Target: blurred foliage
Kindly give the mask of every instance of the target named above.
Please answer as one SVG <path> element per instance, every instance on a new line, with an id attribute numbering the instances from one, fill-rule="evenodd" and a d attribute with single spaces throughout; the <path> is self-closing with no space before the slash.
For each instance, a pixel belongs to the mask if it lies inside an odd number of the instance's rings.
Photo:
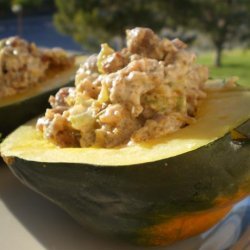
<path id="1" fill-rule="evenodd" d="M 215 48 L 216 54 L 214 64 L 216 66 L 221 66 L 221 55 L 222 51 L 226 44 L 229 44 L 236 41 L 241 41 L 242 43 L 250 39 L 250 31 L 249 27 L 250 19 L 250 0 L 226 0 L 222 1 L 218 0 L 192 0 L 193 5 L 191 10 L 188 11 L 188 27 L 193 27 L 203 32 L 207 33 L 211 40 Z"/>
<path id="2" fill-rule="evenodd" d="M 26 14 L 46 13 L 53 10 L 56 4 L 57 11 L 54 17 L 54 22 L 58 30 L 63 33 L 71 36 L 86 48 L 94 50 L 101 47 L 98 45 L 103 42 L 108 42 L 112 44 L 114 37 L 121 45 L 125 34 L 125 29 L 138 26 L 151 27 L 155 32 L 159 32 L 164 28 L 169 28 L 173 30 L 182 27 L 186 30 L 197 30 L 207 35 L 214 46 L 216 54 L 215 59 L 215 65 L 220 66 L 222 52 L 225 47 L 238 41 L 243 45 L 250 41 L 250 30 L 249 26 L 250 20 L 250 0 L 166 0 L 127 0 L 123 1 L 103 0 L 10 0 L 0 0 L 0 18 L 11 15 L 11 4 L 20 4 Z"/>
<path id="3" fill-rule="evenodd" d="M 104 0 L 87 0 L 83 1 L 79 0 L 55 0 L 57 11 L 54 20 L 57 28 L 64 33 L 73 36 L 75 40 L 84 46 L 95 50 L 100 42 L 109 41 L 115 36 L 124 36 L 124 29 L 139 26 L 147 26 L 158 32 L 165 27 L 175 28 L 179 26 L 182 26 L 188 29 L 195 29 L 205 33 L 209 36 L 216 50 L 216 57 L 215 64 L 220 67 L 221 61 L 221 53 L 226 43 L 237 40 L 245 40 L 249 39 L 249 34 L 250 0 L 209 0 L 184 0 L 180 1 L 172 0 L 157 0 L 153 1 L 149 0 L 139 0 L 135 1 L 131 0 L 122 1 Z"/>
<path id="4" fill-rule="evenodd" d="M 20 5 L 25 8 L 26 7 L 37 7 L 41 5 L 43 1 L 44 0 L 13 0 L 8 2 L 11 2 L 12 5 L 16 4 Z"/>
<path id="5" fill-rule="evenodd" d="M 218 68 L 213 66 L 213 57 L 214 57 L 213 53 L 209 52 L 203 53 L 198 57 L 198 63 L 200 63 L 208 66 L 209 68 L 210 76 L 217 78 L 226 79 L 235 76 L 239 78 L 239 79 L 238 83 L 244 86 L 249 88 L 250 86 L 250 70 L 249 72 L 250 64 L 250 51 L 249 49 L 243 50 L 236 49 L 232 50 L 225 50 L 223 53 L 223 67 Z"/>
<path id="6" fill-rule="evenodd" d="M 7 9 L 8 11 L 9 5 L 9 1 L 7 0 L 0 0 L 0 15 L 1 17 L 4 13 L 4 11 L 5 13 Z"/>
<path id="7" fill-rule="evenodd" d="M 154 3 L 154 1 L 148 0 L 139 0 L 135 1 L 129 0 L 124 1 L 102 0 L 101 1 L 95 0 L 82 1 L 72 0 L 65 1 L 61 0 L 55 0 L 56 5 L 58 12 L 55 16 L 55 24 L 61 32 L 72 35 L 75 39 L 75 40 L 88 47 L 93 49 L 97 48 L 98 44 L 108 40 L 114 36 L 124 36 L 124 30 L 127 28 L 137 26 L 146 26 L 158 31 L 163 27 L 161 20 L 157 14 L 158 9 Z"/>
<path id="8" fill-rule="evenodd" d="M 13 10 L 22 7 L 21 8 L 21 11 L 26 15 L 33 15 L 51 13 L 53 12 L 55 8 L 53 0 L 0 0 L 0 18 L 7 18 L 11 17 L 16 13 L 13 13 Z M 16 6 L 15 8 L 13 9 L 13 6 Z M 21 6 L 19 7 L 17 7 L 17 6 Z"/>

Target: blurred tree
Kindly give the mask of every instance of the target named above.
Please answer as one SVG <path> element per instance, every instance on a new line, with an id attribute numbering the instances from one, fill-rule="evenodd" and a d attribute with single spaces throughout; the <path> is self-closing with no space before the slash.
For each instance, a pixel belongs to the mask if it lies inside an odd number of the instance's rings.
<path id="1" fill-rule="evenodd" d="M 150 27 L 156 32 L 160 31 L 163 27 L 169 26 L 174 27 L 176 26 L 176 20 L 183 20 L 182 15 L 190 6 L 190 0 L 175 1 L 155 0 L 135 0 L 118 1 L 108 0 L 90 0 L 86 1 L 76 0 L 54 0 L 58 11 L 54 17 L 55 24 L 60 32 L 73 36 L 75 40 L 86 47 L 93 49 L 99 48 L 100 42 L 108 41 L 115 36 L 124 38 L 125 33 L 125 29 L 139 26 Z"/>
<path id="2" fill-rule="evenodd" d="M 23 26 L 23 13 L 24 9 L 28 8 L 37 7 L 41 5 L 42 4 L 42 0 L 12 0 L 11 2 L 10 0 L 11 8 L 12 12 L 16 14 L 17 16 L 17 25 L 18 35 L 21 36 L 22 36 Z"/>
<path id="3" fill-rule="evenodd" d="M 9 18 L 13 17 L 13 6 L 19 6 L 19 7 L 14 7 L 14 12 L 16 9 L 20 9 L 20 7 L 21 6 L 22 11 L 25 16 L 29 16 L 41 14 L 50 14 L 55 11 L 55 8 L 54 1 L 48 0 L 0 0 L 0 19 L 3 18 Z"/>
<path id="4" fill-rule="evenodd" d="M 114 36 L 124 36 L 124 29 L 136 26 L 145 26 L 150 27 L 157 31 L 163 26 L 156 13 L 158 10 L 152 0 L 139 0 L 135 1 L 131 0 L 122 1 L 104 0 L 99 1 L 97 0 L 80 1 L 76 0 L 69 0 L 65 1 L 61 0 L 55 0 L 58 11 L 54 18 L 57 28 L 62 32 L 71 35 L 80 43 L 92 49 L 96 49 L 99 43 L 108 40 Z"/>
<path id="5" fill-rule="evenodd" d="M 225 44 L 230 43 L 236 41 L 242 41 L 246 40 L 250 38 L 250 31 L 249 27 L 250 19 L 250 0 L 226 0 L 222 1 L 218 0 L 191 0 L 192 8 L 188 10 L 186 17 L 187 19 L 186 26 L 191 27 L 198 29 L 202 32 L 207 34 L 210 38 L 215 48 L 216 54 L 214 64 L 215 66 L 220 67 L 221 63 L 222 52 Z"/>
<path id="6" fill-rule="evenodd" d="M 43 1 L 44 0 L 13 0 L 8 2 L 11 2 L 12 5 L 20 5 L 25 8 L 26 7 L 36 7 L 41 5 Z"/>
<path id="7" fill-rule="evenodd" d="M 0 17 L 4 16 L 6 11 L 8 11 L 9 5 L 9 1 L 7 0 L 0 0 Z"/>
<path id="8" fill-rule="evenodd" d="M 114 36 L 124 36 L 124 29 L 139 26 L 146 26 L 151 28 L 157 32 L 166 27 L 174 28 L 181 25 L 189 29 L 196 29 L 207 34 L 210 38 L 215 48 L 216 54 L 215 63 L 216 67 L 221 65 L 221 59 L 222 51 L 226 43 L 236 40 L 249 39 L 249 34 L 250 0 L 209 0 L 184 0 L 180 1 L 172 0 L 157 0 L 153 1 L 149 0 L 128 0 L 124 1 L 102 0 L 88 0 L 83 1 L 79 0 L 55 0 L 56 6 L 58 11 L 54 18 L 55 23 L 57 28 L 62 32 L 73 36 L 75 40 L 84 45 L 92 48 L 96 48 L 100 42 L 107 41 Z"/>

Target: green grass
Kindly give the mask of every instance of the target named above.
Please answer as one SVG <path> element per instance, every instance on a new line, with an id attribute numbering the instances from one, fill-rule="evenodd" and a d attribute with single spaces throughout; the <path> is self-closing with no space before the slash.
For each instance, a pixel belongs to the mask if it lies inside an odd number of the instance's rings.
<path id="1" fill-rule="evenodd" d="M 207 65 L 209 67 L 211 76 L 217 78 L 228 78 L 232 76 L 236 76 L 239 77 L 239 83 L 245 86 L 249 86 L 250 88 L 250 50 L 234 50 L 232 51 L 227 51 L 223 52 L 222 62 L 222 66 L 221 68 L 217 68 L 213 66 L 214 55 L 211 53 L 200 54 L 198 57 L 198 61 L 199 63 Z"/>

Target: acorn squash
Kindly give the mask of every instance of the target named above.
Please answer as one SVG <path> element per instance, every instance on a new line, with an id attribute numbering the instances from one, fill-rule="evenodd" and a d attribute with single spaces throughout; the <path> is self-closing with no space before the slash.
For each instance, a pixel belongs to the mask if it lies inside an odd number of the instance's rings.
<path id="1" fill-rule="evenodd" d="M 31 88 L 23 92 L 13 96 L 8 96 L 0 99 L 0 133 L 3 137 L 6 135 L 18 126 L 44 111 L 46 107 L 49 107 L 48 101 L 48 97 L 56 93 L 58 89 L 64 86 L 72 85 L 73 87 L 74 81 L 74 76 L 80 62 L 84 60 L 83 56 L 76 57 L 75 65 L 70 68 L 66 69 L 55 69 L 48 71 L 45 79 L 42 83 Z"/>
<path id="2" fill-rule="evenodd" d="M 227 214 L 235 203 L 250 193 L 250 147 L 248 135 L 250 128 L 250 91 L 237 88 L 233 90 L 210 93 L 207 99 L 203 101 L 199 107 L 197 115 L 197 122 L 163 138 L 140 144 L 136 144 L 112 149 L 94 148 L 60 148 L 43 139 L 42 135 L 35 130 L 35 120 L 20 127 L 4 140 L 1 146 L 1 153 L 4 159 L 14 173 L 22 182 L 60 206 L 79 222 L 92 228 L 139 244 L 150 245 L 167 245 L 179 240 L 187 238 L 207 230 Z"/>

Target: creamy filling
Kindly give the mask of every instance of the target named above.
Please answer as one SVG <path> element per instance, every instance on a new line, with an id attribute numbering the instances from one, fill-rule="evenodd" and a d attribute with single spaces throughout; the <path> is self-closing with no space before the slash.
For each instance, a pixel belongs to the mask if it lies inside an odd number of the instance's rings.
<path id="1" fill-rule="evenodd" d="M 64 50 L 58 48 L 50 49 L 39 49 L 34 43 L 30 43 L 18 37 L 9 37 L 11 38 L 4 39 L 0 41 L 0 98 L 17 94 L 24 91 L 37 84 L 41 84 L 42 80 L 46 78 L 47 71 L 52 68 L 58 67 L 63 69 L 74 65 L 74 58 L 66 53 Z"/>
<path id="2" fill-rule="evenodd" d="M 127 31 L 127 46 L 119 51 L 115 51 L 106 44 L 102 44 L 100 54 L 91 56 L 78 70 L 75 79 L 75 87 L 62 89 L 54 96 L 50 98 L 51 109 L 47 110 L 44 117 L 40 118 L 37 123 L 37 129 L 41 131 L 45 137 L 61 147 L 89 147 L 94 146 L 111 148 L 131 142 L 141 142 L 161 137 L 173 133 L 186 126 L 195 122 L 196 113 L 199 102 L 206 97 L 205 84 L 208 79 L 208 68 L 195 63 L 195 54 L 187 50 L 185 44 L 177 39 L 171 41 L 167 39 L 161 39 L 151 30 L 147 28 L 136 28 Z"/>

